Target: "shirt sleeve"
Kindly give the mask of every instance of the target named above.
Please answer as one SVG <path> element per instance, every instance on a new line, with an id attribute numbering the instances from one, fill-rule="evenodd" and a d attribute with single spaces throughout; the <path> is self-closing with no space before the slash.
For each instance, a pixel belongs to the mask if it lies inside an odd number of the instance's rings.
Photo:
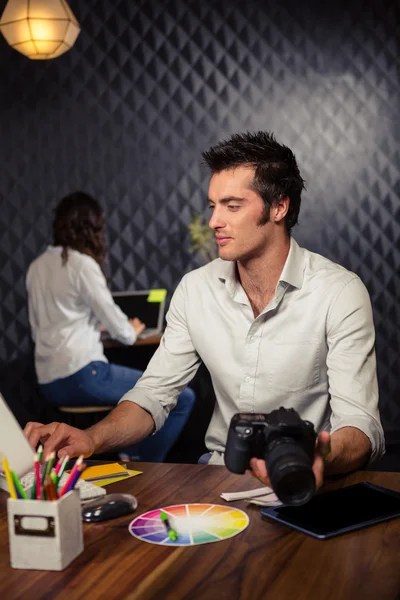
<path id="1" fill-rule="evenodd" d="M 99 265 L 93 260 L 84 260 L 78 275 L 78 286 L 83 299 L 109 333 L 111 337 L 126 345 L 131 345 L 136 341 L 137 337 L 128 320 L 128 318 L 123 312 L 115 303 L 111 293 L 107 285 L 105 277 Z"/>
<path id="2" fill-rule="evenodd" d="M 365 286 L 358 277 L 354 277 L 340 291 L 327 317 L 327 342 L 328 346 L 327 363 L 331 409 L 331 433 L 347 426 L 358 428 L 368 436 L 372 449 L 370 460 L 372 462 L 379 458 L 385 451 L 384 435 L 378 409 L 378 389 L 375 352 L 374 348 L 375 336 L 371 302 Z"/>
<path id="3" fill-rule="evenodd" d="M 185 300 L 187 296 L 186 287 L 187 281 L 184 277 L 174 293 L 166 318 L 167 325 L 159 346 L 143 375 L 133 389 L 126 393 L 119 402 L 133 401 L 151 414 L 155 423 L 156 431 L 162 427 L 171 409 L 176 405 L 177 397 L 194 376 L 199 366 L 201 360 L 193 345 L 187 324 L 185 308 Z"/>

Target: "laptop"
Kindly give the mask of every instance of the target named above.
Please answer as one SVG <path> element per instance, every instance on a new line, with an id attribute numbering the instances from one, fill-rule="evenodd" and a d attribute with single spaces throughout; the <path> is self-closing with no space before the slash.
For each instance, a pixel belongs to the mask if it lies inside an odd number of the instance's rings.
<path id="1" fill-rule="evenodd" d="M 34 453 L 19 424 L 0 393 L 0 458 L 6 457 L 10 468 L 20 478 L 33 468 L 34 464 Z M 8 491 L 8 487 L 0 460 L 0 488 L 4 490 Z"/>
<path id="2" fill-rule="evenodd" d="M 14 471 L 20 481 L 22 486 L 26 491 L 30 490 L 34 480 L 34 452 L 18 422 L 0 392 L 0 488 L 8 492 L 8 485 L 2 465 L 1 458 L 6 457 L 10 470 Z M 102 488 L 84 480 L 79 480 L 76 486 L 80 494 L 81 502 L 90 500 L 106 494 L 106 490 Z M 65 472 L 60 481 L 60 486 L 64 483 L 67 477 Z"/>
<path id="3" fill-rule="evenodd" d="M 164 289 L 153 289 L 151 290 L 131 290 L 120 292 L 114 292 L 112 295 L 115 302 L 130 319 L 137 317 L 147 326 L 139 336 L 139 340 L 150 336 L 162 334 L 164 324 L 165 304 L 167 291 Z"/>

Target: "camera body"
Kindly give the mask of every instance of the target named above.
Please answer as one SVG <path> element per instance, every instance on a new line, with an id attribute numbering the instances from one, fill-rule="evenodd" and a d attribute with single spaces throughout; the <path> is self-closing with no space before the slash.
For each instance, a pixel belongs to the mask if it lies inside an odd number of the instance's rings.
<path id="1" fill-rule="evenodd" d="M 316 438 L 316 434 L 312 423 L 301 419 L 298 413 L 293 409 L 286 409 L 282 407 L 267 414 L 238 413 L 233 416 L 229 428 L 225 454 L 225 464 L 230 471 L 240 474 L 250 467 L 250 459 L 254 457 L 265 459 L 269 478 L 273 489 L 278 497 L 284 504 L 293 505 L 299 505 L 308 502 L 315 493 L 315 478 L 312 469 Z"/>

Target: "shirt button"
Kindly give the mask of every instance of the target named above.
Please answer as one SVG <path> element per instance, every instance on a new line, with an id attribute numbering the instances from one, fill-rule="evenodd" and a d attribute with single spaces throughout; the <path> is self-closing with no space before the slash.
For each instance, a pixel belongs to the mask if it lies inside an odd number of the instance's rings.
<path id="1" fill-rule="evenodd" d="M 245 377 L 245 382 L 249 382 L 251 378 L 248 376 Z"/>

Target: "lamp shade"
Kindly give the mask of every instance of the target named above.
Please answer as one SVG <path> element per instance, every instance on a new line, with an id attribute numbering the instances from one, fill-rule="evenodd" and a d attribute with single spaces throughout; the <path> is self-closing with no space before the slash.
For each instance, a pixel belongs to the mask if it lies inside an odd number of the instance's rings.
<path id="1" fill-rule="evenodd" d="M 31 59 L 50 59 L 61 55 L 73 46 L 80 31 L 79 25 L 73 13 L 65 0 L 8 0 L 0 20 L 0 28 L 3 35 L 10 46 Z"/>

